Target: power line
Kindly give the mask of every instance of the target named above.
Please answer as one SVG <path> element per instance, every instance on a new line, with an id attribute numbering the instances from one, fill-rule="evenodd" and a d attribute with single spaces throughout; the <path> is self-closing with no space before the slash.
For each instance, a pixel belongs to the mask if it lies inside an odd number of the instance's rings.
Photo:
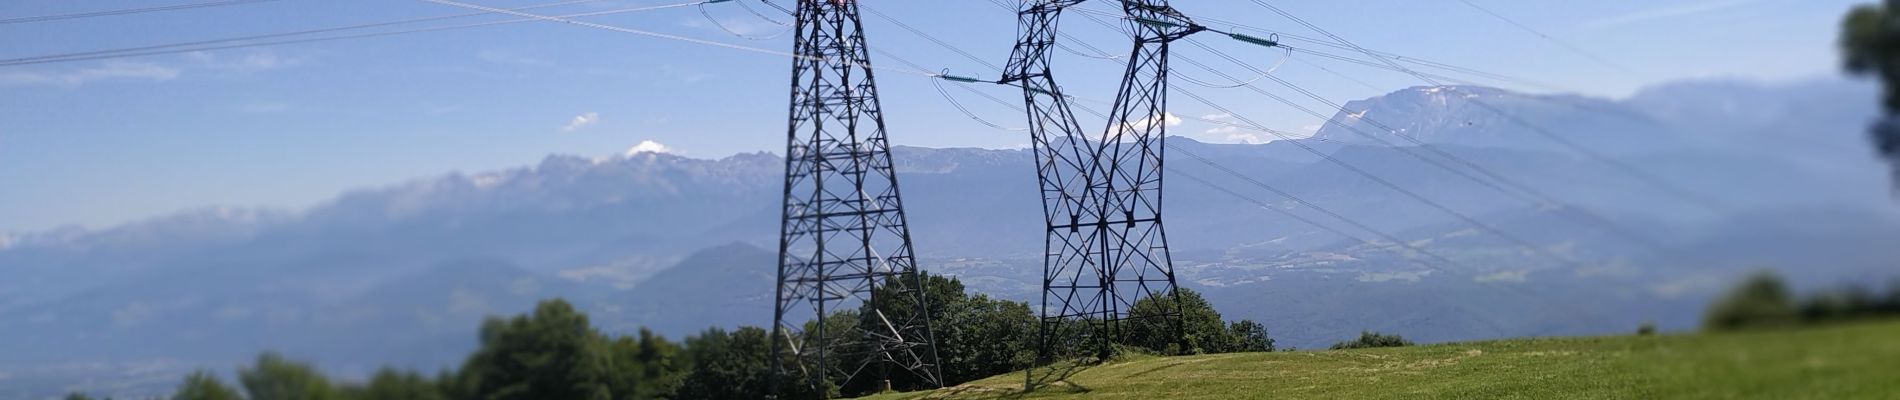
<path id="1" fill-rule="evenodd" d="M 278 0 L 227 0 L 225 1 L 218 1 L 138 8 L 51 15 L 0 19 L 0 24 L 7 24 L 30 23 L 123 15 L 202 8 L 236 5 L 276 1 Z"/>
<path id="2" fill-rule="evenodd" d="M 42 62 L 58 62 L 97 59 L 111 57 L 95 57 L 115 54 L 140 55 L 169 53 L 148 51 L 181 47 L 210 45 L 355 30 L 488 15 L 493 13 L 477 12 L 416 18 L 275 33 L 153 45 L 6 59 L 0 59 L 0 65 L 36 64 Z M 384 32 L 349 37 L 382 36 L 392 34 L 422 32 L 535 21 L 532 19 L 507 20 L 449 27 L 435 27 L 406 31 Z M 601 1 L 597 0 L 571 0 L 513 8 L 518 11 Z M 644 6 L 579 14 L 570 14 L 565 17 L 574 17 L 649 10 L 655 8 Z M 336 39 L 304 40 L 273 42 L 269 44 L 298 43 L 309 41 L 335 40 Z M 230 46 L 221 48 L 250 47 L 246 46 Z M 667 5 L 658 7 L 671 8 L 675 6 Z"/>
<path id="3" fill-rule="evenodd" d="M 1621 65 L 1571 43 L 1554 37 L 1528 25 L 1494 11 L 1469 0 L 1454 0 L 1469 7 L 1541 38 L 1545 40 L 1598 63 L 1616 70 L 1621 73 L 1633 77 L 1637 75 L 1634 70 Z"/>
<path id="4" fill-rule="evenodd" d="M 759 41 L 776 39 L 790 32 L 795 28 L 782 24 L 778 24 L 785 29 L 783 29 L 768 36 L 755 36 L 746 34 L 734 29 L 727 27 L 725 23 L 712 16 L 710 12 L 705 6 L 708 3 L 701 3 L 697 7 L 700 14 L 708 23 L 731 35 L 745 39 Z M 744 5 L 744 1 L 733 2 L 739 5 L 746 10 L 759 17 L 769 22 L 777 23 L 777 21 L 766 18 L 761 14 Z"/>
<path id="5" fill-rule="evenodd" d="M 1375 248 L 1401 247 L 1426 256 L 1445 264 L 1462 265 L 1457 262 L 1414 245 L 1409 242 L 1306 200 L 1260 181 L 1185 149 L 1177 147 L 1173 150 L 1271 192 L 1359 229 L 1370 233 L 1394 244 L 1390 246 L 1383 246 L 1369 240 L 1361 238 L 1282 209 L 1195 176 L 1177 168 L 1170 168 L 1169 171 L 1219 191 L 1304 223 Z M 1420 263 L 1421 266 L 1430 267 Z"/>
<path id="6" fill-rule="evenodd" d="M 1526 78 L 1492 72 L 1414 57 L 1375 50 L 1371 52 L 1375 58 L 1386 58 L 1475 76 L 1496 81 L 1543 89 L 1561 91 L 1575 91 L 1571 89 Z M 1188 14 L 1190 19 L 1209 22 L 1271 35 L 1277 38 L 1293 39 L 1322 46 L 1346 50 L 1354 50 L 1348 46 L 1336 42 L 1238 23 L 1233 21 Z M 1391 69 L 1382 65 L 1360 60 L 1300 47 L 1289 47 L 1298 52 L 1312 54 L 1382 69 Z M 1114 13 L 1082 7 L 1073 8 L 1087 15 L 1100 15 L 1118 19 L 1122 17 L 1119 13 Z M 1448 80 L 1458 80 L 1453 78 L 1437 75 Z"/>
<path id="7" fill-rule="evenodd" d="M 1279 137 L 1304 150 L 1327 161 L 1432 208 L 1451 216 L 1467 224 L 1511 242 L 1522 248 L 1574 267 L 1583 267 L 1582 263 L 1552 253 L 1539 247 L 1528 240 L 1501 230 L 1468 215 L 1425 197 L 1379 176 L 1298 141 L 1290 135 L 1268 128 L 1248 118 L 1192 92 L 1184 90 L 1177 90 L 1182 94 L 1194 99 L 1201 103 L 1231 115 L 1238 120 Z"/>
<path id="8" fill-rule="evenodd" d="M 427 2 L 517 16 L 521 17 L 618 32 L 701 45 L 800 59 L 841 63 L 839 65 L 858 66 L 866 68 L 935 77 L 941 75 L 924 70 L 911 70 L 895 69 L 866 64 L 862 65 L 849 60 L 829 60 L 825 57 L 796 54 L 780 51 L 726 43 L 677 35 L 642 30 L 576 20 L 564 17 L 540 15 L 504 9 L 445 0 L 419 0 Z M 715 0 L 684 4 L 680 6 L 708 3 Z"/>
<path id="9" fill-rule="evenodd" d="M 1268 128 L 1192 92 L 1184 90 L 1177 91 L 1216 109 L 1227 113 L 1259 130 L 1273 134 L 1323 159 L 1338 165 L 1382 185 L 1406 195 L 1414 200 L 1453 216 L 1471 225 L 1512 242 L 1523 248 L 1549 257 L 1558 261 L 1578 267 L 1583 266 L 1576 261 L 1550 253 L 1536 246 L 1529 241 L 1502 231 L 1481 222 L 1467 215 L 1452 209 L 1368 172 L 1296 140 L 1290 135 Z M 1099 23 L 1107 24 L 1106 22 L 1090 18 Z"/>
<path id="10" fill-rule="evenodd" d="M 1280 213 L 1301 222 L 1362 243 L 1377 248 L 1403 247 L 1446 264 L 1458 265 L 1462 264 L 1426 250 L 1394 236 L 1316 204 L 1265 183 L 1185 149 L 1177 148 L 1175 150 L 1228 174 L 1249 182 L 1256 186 L 1287 198 L 1314 210 L 1328 215 L 1340 221 L 1371 233 L 1393 243 L 1393 246 L 1384 246 L 1279 208 L 1273 207 L 1262 201 L 1221 186 L 1175 168 L 1167 168 L 1170 172 L 1272 211 Z M 1437 205 L 1417 195 L 1334 158 L 1290 137 L 1284 133 L 1260 125 L 1190 92 L 1179 90 L 1185 94 L 1219 110 L 1226 112 L 1252 125 L 1246 128 L 1274 134 L 1322 158 L 1330 160 L 1371 179 L 1429 205 Z M 1527 244 L 1525 240 L 1496 230 L 1454 211 L 1438 206 L 1442 210 L 1449 212 L 1482 229 L 1510 240 L 1527 249 L 1577 267 L 1582 266 L 1575 262 Z M 1557 307 L 1605 321 L 1612 320 L 1604 314 L 1547 299 Z M 1025 112 L 1020 107 L 964 85 L 957 86 L 1016 111 Z M 1449 270 L 1412 260 L 1419 266 L 1438 272 L 1469 277 L 1474 275 Z M 1496 287 L 1527 297 L 1544 297 L 1515 286 L 1504 285 Z M 880 52 L 881 55 L 922 70 L 918 65 L 891 54 Z M 1077 105 L 1081 111 L 1106 119 L 1106 115 L 1085 106 Z M 970 83 L 996 83 L 973 80 L 965 80 Z M 1009 8 L 995 0 L 991 1 L 997 5 Z M 1089 100 L 1071 96 L 1066 96 L 1072 99 Z M 946 43 L 938 43 L 943 46 L 954 48 Z M 1085 46 L 1093 48 L 1085 42 L 1081 42 Z M 1107 54 L 1097 49 L 1098 53 Z M 1465 264 L 1466 269 L 1472 268 Z M 1208 120 L 1217 123 L 1224 122 Z"/>
<path id="11" fill-rule="evenodd" d="M 1506 177 L 1494 171 L 1392 127 L 1368 116 L 1360 116 L 1357 120 L 1366 122 L 1437 156 L 1457 163 L 1489 179 L 1482 179 L 1414 152 L 1342 122 L 1337 124 L 1356 134 L 1400 150 L 1408 155 L 1486 186 L 1500 192 L 1509 193 L 1502 185 L 1532 197 L 1529 201 L 1540 206 L 1553 206 L 1566 210 L 1590 223 L 1605 229 L 1629 242 L 1646 247 L 1659 254 L 1670 255 L 1669 251 L 1660 247 L 1655 240 L 1595 213 L 1575 206 L 1521 182 Z M 1273 77 L 1274 81 L 1303 94 L 1312 99 L 1326 104 L 1341 113 L 1349 112 L 1344 106 L 1281 78 Z M 1254 87 L 1249 88 L 1332 123 L 1336 120 Z M 1190 43 L 1234 63 L 1250 69 L 1256 68 L 1227 54 L 1190 39 Z M 1203 64 L 1187 59 L 1191 63 L 1206 68 Z"/>
<path id="12" fill-rule="evenodd" d="M 1002 69 L 969 52 L 957 47 L 950 45 L 946 42 L 932 35 L 930 35 L 910 25 L 882 13 L 873 8 L 863 4 L 858 4 L 860 9 L 870 13 L 874 16 L 892 23 L 903 29 L 945 48 L 968 59 L 989 67 L 1000 73 Z"/>
<path id="13" fill-rule="evenodd" d="M 1647 172 L 1604 154 L 1584 146 L 1535 124 L 1509 113 L 1478 98 L 1473 97 L 1466 99 L 1468 103 L 1496 114 L 1511 122 L 1522 126 L 1558 144 L 1599 162 L 1616 168 L 1629 175 L 1682 199 L 1712 210 L 1722 210 L 1727 208 L 1718 202 L 1666 181 Z M 1350 45 L 1359 51 L 1371 55 L 1370 51 L 1281 9 L 1261 0 L 1249 0 L 1254 3 L 1270 10 L 1286 18 L 1340 42 Z M 1383 58 L 1379 59 L 1389 65 L 1428 83 L 1454 91 L 1459 91 L 1457 87 L 1447 86 L 1425 75 L 1404 67 Z"/>

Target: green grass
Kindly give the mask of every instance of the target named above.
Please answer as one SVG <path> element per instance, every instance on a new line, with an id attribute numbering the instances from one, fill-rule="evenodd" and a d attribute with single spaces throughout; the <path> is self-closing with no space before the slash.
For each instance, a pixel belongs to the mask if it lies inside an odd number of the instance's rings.
<path id="1" fill-rule="evenodd" d="M 1021 371 L 932 392 L 897 393 L 869 397 L 880 400 L 939 399 L 1252 399 L 1281 398 L 1424 399 L 1568 398 L 1607 399 L 1699 398 L 1816 399 L 1900 398 L 1900 320 L 1781 331 L 1718 334 L 1509 340 L 1380 349 L 1139 358 L 1080 369 L 1028 393 L 1022 392 L 1025 376 Z"/>

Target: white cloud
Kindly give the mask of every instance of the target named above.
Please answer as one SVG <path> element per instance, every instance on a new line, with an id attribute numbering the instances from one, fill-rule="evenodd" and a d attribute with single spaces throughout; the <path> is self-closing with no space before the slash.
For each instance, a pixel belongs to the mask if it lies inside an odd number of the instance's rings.
<path id="1" fill-rule="evenodd" d="M 200 51 L 186 54 L 188 58 L 210 69 L 244 73 L 253 73 L 294 67 L 300 65 L 304 62 L 303 58 L 286 57 L 270 52 L 254 52 L 239 56 L 224 56 Z"/>
<path id="2" fill-rule="evenodd" d="M 674 150 L 666 145 L 650 140 L 643 140 L 643 141 L 629 149 L 626 154 L 630 156 L 646 153 L 665 154 L 673 154 Z"/>
<path id="3" fill-rule="evenodd" d="M 1415 272 L 1363 273 L 1358 274 L 1357 281 L 1367 283 L 1378 283 L 1400 281 L 1415 283 L 1432 274 L 1432 271 L 1419 271 Z"/>
<path id="4" fill-rule="evenodd" d="M 576 131 L 599 123 L 600 118 L 597 112 L 588 112 L 575 116 L 567 125 L 562 128 L 563 131 L 570 132 Z"/>
<path id="5" fill-rule="evenodd" d="M 1582 26 L 1587 29 L 1602 29 L 1649 21 L 1692 16 L 1723 11 L 1760 2 L 1763 0 L 1716 0 L 1696 3 L 1682 4 L 1652 8 L 1586 22 Z"/>
<path id="6" fill-rule="evenodd" d="M 1502 282 L 1510 282 L 1519 283 L 1527 281 L 1528 270 L 1520 270 L 1516 271 L 1506 271 L 1475 277 L 1473 281 L 1481 283 Z"/>
<path id="7" fill-rule="evenodd" d="M 140 80 L 163 81 L 174 79 L 181 75 L 181 70 L 153 63 L 110 60 L 96 66 L 52 72 L 6 71 L 0 73 L 0 85 L 25 86 L 50 85 L 55 86 L 76 86 L 99 81 L 112 80 Z"/>
<path id="8" fill-rule="evenodd" d="M 1171 113 L 1162 113 L 1144 118 L 1134 121 L 1127 121 L 1121 124 L 1121 128 L 1111 133 L 1111 139 L 1118 139 L 1123 135 L 1131 132 L 1140 131 L 1146 131 L 1159 123 L 1167 127 L 1173 127 L 1183 125 L 1183 120 L 1179 117 Z"/>

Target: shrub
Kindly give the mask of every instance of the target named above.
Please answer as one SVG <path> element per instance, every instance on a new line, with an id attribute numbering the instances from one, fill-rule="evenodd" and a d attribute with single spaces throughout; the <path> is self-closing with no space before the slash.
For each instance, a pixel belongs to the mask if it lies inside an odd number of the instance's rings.
<path id="1" fill-rule="evenodd" d="M 1779 277 L 1771 272 L 1763 271 L 1752 275 L 1714 304 L 1705 316 L 1703 323 L 1705 329 L 1717 331 L 1729 331 L 1753 328 L 1783 326 L 1798 322 L 1797 313 L 1785 284 Z"/>
<path id="2" fill-rule="evenodd" d="M 1332 350 L 1375 348 L 1396 347 L 1413 346 L 1412 342 L 1398 335 L 1393 334 L 1392 335 L 1369 331 L 1364 331 L 1358 339 L 1340 342 L 1331 346 Z"/>
<path id="3" fill-rule="evenodd" d="M 1642 336 L 1648 336 L 1656 334 L 1657 329 L 1654 323 L 1647 323 L 1647 322 L 1640 325 L 1637 331 L 1637 335 Z"/>

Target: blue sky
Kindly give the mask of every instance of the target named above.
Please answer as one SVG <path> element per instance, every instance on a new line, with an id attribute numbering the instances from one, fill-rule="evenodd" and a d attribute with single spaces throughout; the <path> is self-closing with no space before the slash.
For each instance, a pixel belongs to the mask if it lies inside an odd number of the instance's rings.
<path id="1" fill-rule="evenodd" d="M 619 153 L 648 140 L 687 156 L 711 158 L 752 151 L 783 152 L 789 64 L 786 58 L 554 23 L 538 22 L 383 37 L 114 59 L 0 67 L 0 232 L 29 232 L 73 224 L 96 228 L 185 209 L 218 205 L 297 210 L 347 190 L 457 171 L 478 171 L 532 164 L 552 152 L 595 156 Z M 1660 82 L 1718 77 L 1786 82 L 1835 74 L 1832 32 L 1837 18 L 1857 0 L 1471 0 L 1564 42 L 1551 42 L 1452 0 L 1274 1 L 1275 5 L 1366 47 L 1531 79 L 1563 90 L 1614 98 Z M 234 6 L 0 26 L 0 59 L 261 34 L 468 12 L 451 6 L 403 0 L 284 0 Z M 893 141 L 901 145 L 1006 148 L 1027 144 L 1027 137 L 975 123 L 948 106 L 925 77 L 882 72 L 879 81 Z M 1015 34 L 1013 15 L 985 1 L 866 0 L 862 3 L 998 65 L 1006 59 Z M 712 18 L 749 37 L 734 37 L 689 7 L 588 18 L 592 22 L 784 51 L 791 45 L 781 28 L 729 3 L 705 6 Z M 1279 76 L 1341 102 L 1423 83 L 1406 75 L 1303 56 L 1274 71 Z M 919 38 L 886 20 L 865 15 L 870 45 L 932 69 L 973 76 L 995 75 L 988 68 Z M 1178 85 L 1281 129 L 1306 132 L 1322 121 L 1248 92 Z M 1186 12 L 1307 36 L 1314 34 L 1246 0 L 1182 1 L 1173 4 Z M 1120 66 L 1064 53 L 1059 72 L 1074 94 L 1110 98 Z M 169 0 L 107 1 L 8 0 L 0 19 L 175 4 Z M 1070 16 L 1064 29 L 1101 48 L 1125 53 L 1127 41 L 1078 15 Z M 1283 54 L 1211 36 L 1200 41 L 1263 67 L 1279 64 Z M 1019 126 L 1022 116 L 955 88 L 950 92 L 981 116 L 1005 126 Z M 558 15 L 678 2 L 669 0 L 595 2 L 533 11 Z M 1171 132 L 1211 141 L 1246 141 L 1190 120 Z M 1253 76 L 1190 45 L 1176 54 L 1214 65 L 1242 78 Z M 1197 116 L 1215 113 L 1182 98 L 1172 113 Z M 518 7 L 555 1 L 468 0 L 485 6 Z M 490 16 L 412 25 L 418 27 L 507 19 Z M 1178 65 L 1177 73 L 1214 81 L 1209 73 Z M 1544 93 L 1555 89 L 1497 83 L 1504 87 Z M 1009 99 L 1006 87 L 978 88 Z M 1350 80 L 1311 67 L 1307 61 L 1349 76 Z M 1615 68 L 1564 46 L 1609 60 Z M 1109 2 L 1085 6 L 1109 11 Z"/>

